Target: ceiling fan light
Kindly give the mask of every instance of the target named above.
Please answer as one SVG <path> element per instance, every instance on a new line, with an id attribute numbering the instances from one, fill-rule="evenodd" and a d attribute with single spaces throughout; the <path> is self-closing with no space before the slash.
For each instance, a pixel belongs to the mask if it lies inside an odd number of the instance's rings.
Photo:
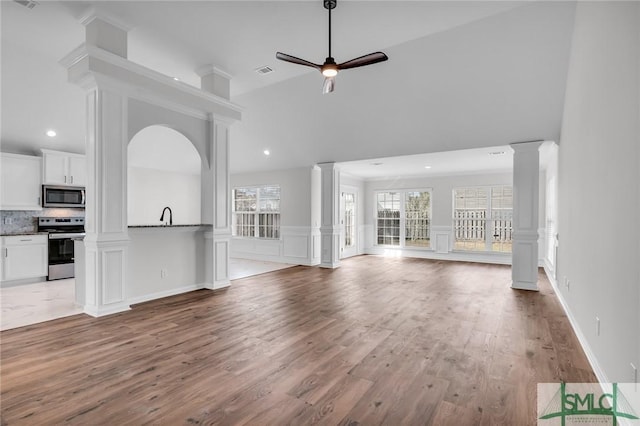
<path id="1" fill-rule="evenodd" d="M 322 68 L 322 72 L 323 76 L 328 77 L 334 77 L 336 76 L 338 72 L 337 67 L 331 65 L 327 65 Z"/>

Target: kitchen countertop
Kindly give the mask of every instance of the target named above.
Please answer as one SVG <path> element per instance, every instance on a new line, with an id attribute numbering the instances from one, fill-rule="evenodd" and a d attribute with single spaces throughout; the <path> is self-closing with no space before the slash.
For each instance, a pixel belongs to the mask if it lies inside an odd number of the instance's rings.
<path id="1" fill-rule="evenodd" d="M 177 224 L 175 225 L 129 225 L 128 228 L 167 228 L 186 227 L 193 227 L 208 226 L 204 224 Z"/>
<path id="2" fill-rule="evenodd" d="M 40 232 L 35 231 L 31 232 L 24 232 L 10 233 L 6 233 L 0 234 L 1 237 L 10 236 L 24 236 L 43 235 L 48 235 L 48 232 Z"/>

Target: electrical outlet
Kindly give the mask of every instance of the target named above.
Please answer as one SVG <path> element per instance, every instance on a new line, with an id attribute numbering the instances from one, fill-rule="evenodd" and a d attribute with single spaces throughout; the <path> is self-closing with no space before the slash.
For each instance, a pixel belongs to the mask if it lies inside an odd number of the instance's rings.
<path id="1" fill-rule="evenodd" d="M 596 318 L 596 335 L 599 336 L 600 336 L 600 329 L 601 331 L 600 323 L 600 319 L 597 315 Z"/>
<path id="2" fill-rule="evenodd" d="M 4 219 L 4 223 L 5 225 L 9 225 L 12 224 L 12 218 L 8 217 L 5 217 Z"/>
<path id="3" fill-rule="evenodd" d="M 163 279 L 167 277 L 167 270 L 165 269 L 161 269 L 160 273 L 160 277 Z"/>

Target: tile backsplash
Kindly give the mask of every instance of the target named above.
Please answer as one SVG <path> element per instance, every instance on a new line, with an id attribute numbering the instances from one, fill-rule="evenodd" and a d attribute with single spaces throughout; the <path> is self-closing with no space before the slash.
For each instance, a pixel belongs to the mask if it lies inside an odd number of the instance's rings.
<path id="1" fill-rule="evenodd" d="M 57 208 L 43 208 L 42 210 L 36 211 L 14 211 L 4 210 L 0 211 L 0 234 L 11 234 L 37 232 L 37 223 L 38 217 L 85 217 L 85 209 Z"/>

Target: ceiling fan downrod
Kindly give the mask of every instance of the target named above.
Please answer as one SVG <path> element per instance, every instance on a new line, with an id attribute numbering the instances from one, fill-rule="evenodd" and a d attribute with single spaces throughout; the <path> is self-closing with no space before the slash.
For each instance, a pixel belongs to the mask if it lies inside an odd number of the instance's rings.
<path id="1" fill-rule="evenodd" d="M 331 15 L 331 10 L 335 8 L 337 5 L 337 0 L 324 0 L 324 8 L 328 10 L 328 57 L 331 58 L 332 56 L 331 52 L 332 38 Z"/>

